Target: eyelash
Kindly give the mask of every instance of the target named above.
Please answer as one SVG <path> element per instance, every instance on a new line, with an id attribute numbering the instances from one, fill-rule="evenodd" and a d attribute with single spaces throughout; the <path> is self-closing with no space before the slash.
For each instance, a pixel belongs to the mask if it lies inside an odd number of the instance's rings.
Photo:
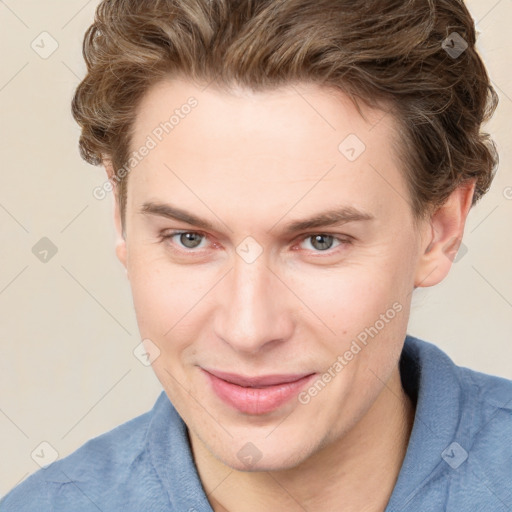
<path id="1" fill-rule="evenodd" d="M 339 246 L 323 251 L 312 251 L 315 253 L 320 255 L 324 254 L 331 255 L 335 253 L 337 248 L 352 244 L 353 240 L 345 235 L 345 237 L 337 237 L 330 233 L 322 232 L 316 232 L 302 235 L 298 242 L 302 242 L 316 235 L 323 235 L 333 237 L 333 239 L 339 242 Z M 178 230 L 159 235 L 160 242 L 163 243 L 177 236 L 184 234 L 195 234 L 207 239 L 209 237 L 204 233 L 196 231 Z M 189 254 L 199 253 L 203 250 L 181 248 L 177 250 Z"/>

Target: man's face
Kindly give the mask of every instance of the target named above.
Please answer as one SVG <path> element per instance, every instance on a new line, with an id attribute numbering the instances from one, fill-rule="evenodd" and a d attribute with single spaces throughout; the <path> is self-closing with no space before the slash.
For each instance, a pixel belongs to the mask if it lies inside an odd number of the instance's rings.
<path id="1" fill-rule="evenodd" d="M 203 91 L 190 82 L 177 80 L 159 83 L 148 92 L 138 110 L 131 147 L 134 152 L 151 138 L 158 143 L 129 175 L 126 218 L 125 258 L 141 337 L 156 358 L 152 365 L 167 394 L 190 430 L 216 458 L 235 468 L 270 469 L 290 468 L 350 431 L 377 400 L 397 366 L 406 331 L 411 293 L 418 280 L 417 265 L 423 239 L 413 222 L 406 185 L 392 147 L 394 119 L 383 112 L 366 110 L 367 123 L 343 94 L 312 85 L 288 86 L 272 92 L 252 93 L 240 89 L 233 95 L 208 87 Z M 206 226 L 158 215 L 153 205 L 166 205 L 208 222 Z M 179 121 L 167 135 L 154 130 L 192 97 L 198 101 L 195 108 L 181 110 Z M 347 215 L 335 224 L 293 225 L 333 210 Z M 261 381 L 244 381 L 243 377 L 269 377 Z M 167 238 L 174 230 L 188 233 Z"/>

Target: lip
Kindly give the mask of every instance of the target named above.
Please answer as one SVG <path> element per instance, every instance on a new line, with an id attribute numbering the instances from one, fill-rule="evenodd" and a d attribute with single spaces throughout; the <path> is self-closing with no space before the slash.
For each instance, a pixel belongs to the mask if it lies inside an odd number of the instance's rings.
<path id="1" fill-rule="evenodd" d="M 201 369 L 209 380 L 213 390 L 217 396 L 227 404 L 245 414 L 260 415 L 269 413 L 277 409 L 292 399 L 316 374 L 278 374 L 255 377 L 250 377 L 214 370 Z"/>

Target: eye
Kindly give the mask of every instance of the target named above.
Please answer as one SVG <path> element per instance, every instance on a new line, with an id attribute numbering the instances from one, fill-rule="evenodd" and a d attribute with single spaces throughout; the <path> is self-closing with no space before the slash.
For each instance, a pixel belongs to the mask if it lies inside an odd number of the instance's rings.
<path id="1" fill-rule="evenodd" d="M 333 247 L 333 243 L 337 241 L 338 245 L 337 246 L 350 243 L 350 241 L 346 239 L 342 239 L 328 234 L 317 233 L 319 234 L 311 234 L 303 238 L 303 242 L 310 242 L 310 244 L 313 248 L 315 252 L 326 252 Z"/>
<path id="2" fill-rule="evenodd" d="M 177 237 L 178 242 L 186 249 L 194 249 L 198 248 L 201 242 L 205 237 L 203 234 L 196 232 L 179 231 L 175 231 L 161 236 L 162 241 L 165 240 L 171 240 Z"/>

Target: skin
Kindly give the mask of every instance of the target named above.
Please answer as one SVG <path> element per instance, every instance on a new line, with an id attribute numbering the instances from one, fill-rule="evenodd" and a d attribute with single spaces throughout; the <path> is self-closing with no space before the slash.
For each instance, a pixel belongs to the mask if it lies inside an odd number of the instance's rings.
<path id="1" fill-rule="evenodd" d="M 364 108 L 366 122 L 343 93 L 312 84 L 291 85 L 269 92 L 254 93 L 237 87 L 228 93 L 210 86 L 206 89 L 184 79 L 162 81 L 147 92 L 137 110 L 131 149 L 140 147 L 155 127 L 192 95 L 199 103 L 129 174 L 125 232 L 124 238 L 117 202 L 113 213 L 118 236 L 116 253 L 128 273 L 140 333 L 155 358 L 152 366 L 163 388 L 188 427 L 191 446 L 200 477 L 214 511 L 254 512 L 263 510 L 310 511 L 338 510 L 342 502 L 344 511 L 384 511 L 404 458 L 414 418 L 414 406 L 401 386 L 398 362 L 406 333 L 413 288 L 436 285 L 448 274 L 456 248 L 446 249 L 456 237 L 461 239 L 475 184 L 461 185 L 429 219 L 415 224 L 406 185 L 393 149 L 395 119 L 381 111 Z M 213 393 L 201 367 L 252 376 L 314 372 L 321 376 L 366 328 L 372 326 L 396 302 L 402 308 L 307 405 L 295 399 L 267 415 L 249 415 L 230 408 Z M 343 205 L 369 213 L 373 218 L 285 235 L 286 224 Z M 139 212 L 147 201 L 167 203 L 207 220 L 214 226 L 206 231 L 190 223 Z M 356 134 L 367 149 L 352 163 L 337 148 L 348 134 Z M 249 264 L 235 250 L 250 235 L 264 252 Z M 160 238 L 174 229 L 199 233 L 196 249 L 182 237 Z M 255 458 L 250 466 L 236 454 L 249 442 Z M 315 234 L 330 235 L 326 247 L 315 243 Z M 105 160 L 106 171 L 112 175 L 111 163 Z"/>

